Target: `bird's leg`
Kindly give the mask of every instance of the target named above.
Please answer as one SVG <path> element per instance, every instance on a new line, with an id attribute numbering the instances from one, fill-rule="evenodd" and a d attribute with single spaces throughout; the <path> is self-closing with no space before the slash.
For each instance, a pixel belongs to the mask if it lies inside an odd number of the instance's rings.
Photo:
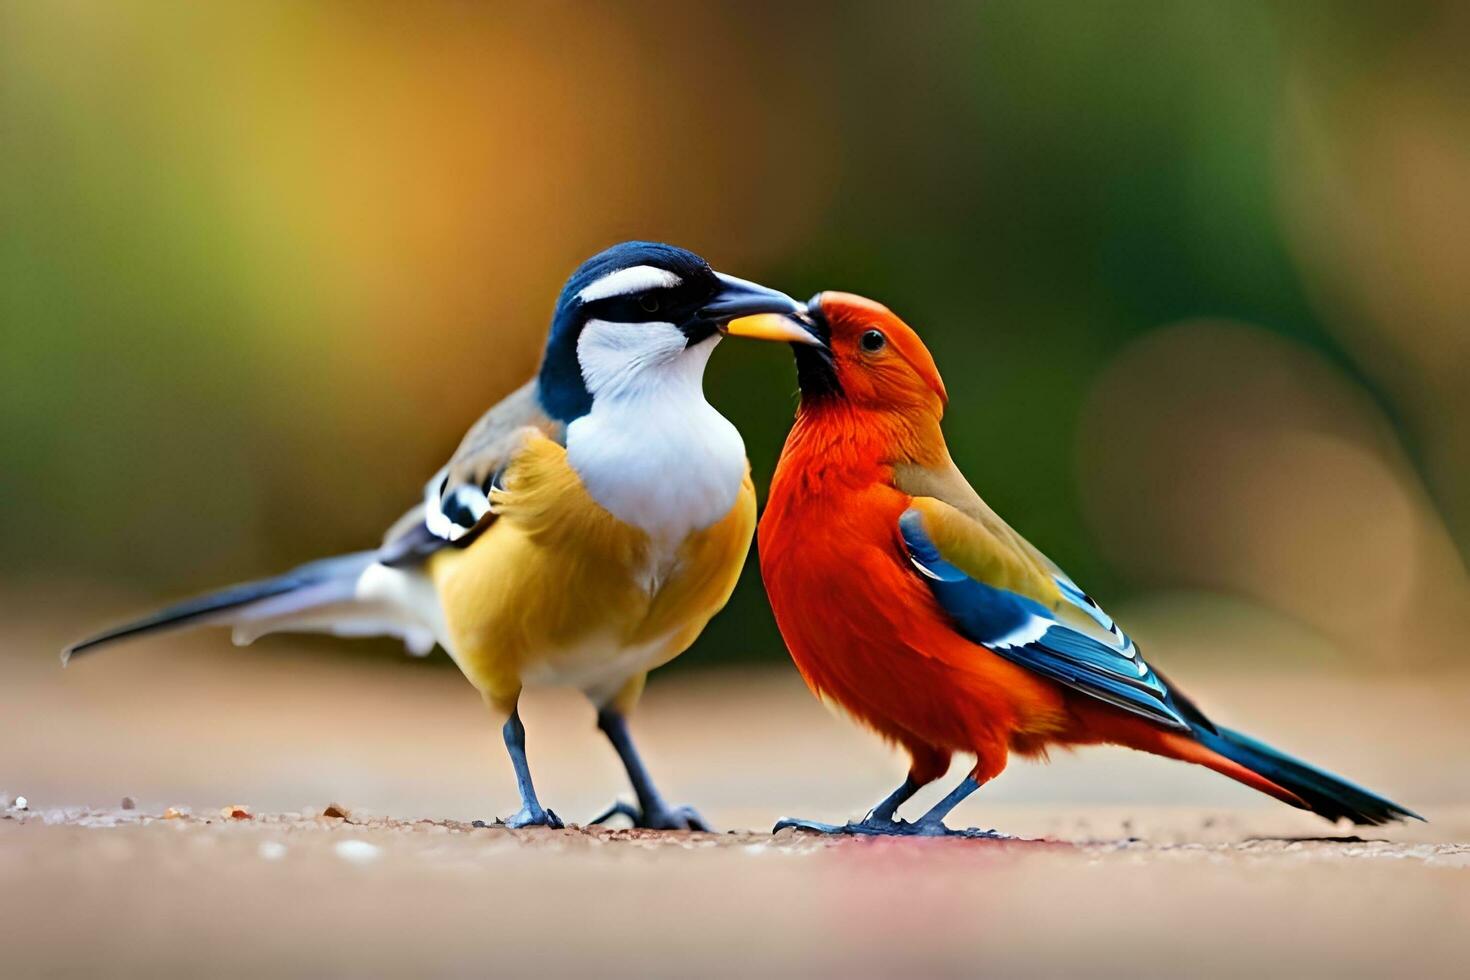
<path id="1" fill-rule="evenodd" d="M 863 820 L 862 824 L 895 824 L 895 816 L 898 808 L 917 793 L 921 786 L 910 776 L 905 779 L 903 783 L 872 809 Z"/>
<path id="2" fill-rule="evenodd" d="M 532 781 L 525 750 L 525 730 L 517 709 L 512 710 L 502 729 L 503 738 L 515 771 L 518 789 L 522 804 L 521 809 L 503 822 L 510 828 L 538 826 L 561 829 L 564 825 L 554 812 L 544 809 L 539 802 Z"/>
<path id="3" fill-rule="evenodd" d="M 618 801 L 591 823 L 599 824 L 619 814 L 629 817 L 635 826 L 653 829 L 693 830 L 706 831 L 710 829 L 698 813 L 688 806 L 671 807 L 665 802 L 651 778 L 633 742 L 624 714 L 617 707 L 600 707 L 597 718 L 597 725 L 614 747 L 626 770 L 638 802 L 637 807 Z"/>
<path id="4" fill-rule="evenodd" d="M 841 825 L 791 818 L 784 818 L 776 823 L 772 833 L 788 828 L 826 834 L 899 835 L 909 833 L 906 822 L 894 819 L 899 807 L 915 795 L 922 786 L 910 774 L 902 784 L 881 801 L 860 821 L 851 821 Z"/>
<path id="5" fill-rule="evenodd" d="M 1007 835 L 991 830 L 970 829 L 952 830 L 943 823 L 944 817 L 979 787 L 981 782 L 973 774 L 968 776 L 952 791 L 916 821 L 911 823 L 895 817 L 896 809 L 913 796 L 922 785 L 910 777 L 871 811 L 863 820 L 839 825 L 787 818 L 780 821 L 773 827 L 773 832 L 788 828 L 817 833 L 880 836 L 949 836 L 982 839 L 1009 839 Z"/>
<path id="6" fill-rule="evenodd" d="M 956 830 L 948 828 L 944 823 L 944 818 L 960 803 L 978 789 L 981 783 L 972 772 L 959 785 L 912 824 L 906 826 L 906 833 L 918 836 L 951 836 L 988 839 L 1009 839 L 1008 835 L 992 830 L 982 830 L 975 828 Z"/>

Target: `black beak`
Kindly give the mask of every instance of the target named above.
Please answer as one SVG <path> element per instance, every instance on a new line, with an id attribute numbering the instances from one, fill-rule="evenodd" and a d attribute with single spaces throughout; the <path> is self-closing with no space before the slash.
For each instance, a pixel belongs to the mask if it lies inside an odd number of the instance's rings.
<path id="1" fill-rule="evenodd" d="M 806 318 L 806 307 L 786 294 L 746 280 L 720 273 L 715 273 L 721 284 L 720 291 L 701 309 L 701 316 L 721 324 L 743 316 L 770 313 Z"/>
<path id="2" fill-rule="evenodd" d="M 716 273 L 722 288 L 701 311 L 700 316 L 731 336 L 820 346 L 824 343 L 815 329 L 805 305 L 778 291 L 732 276 Z"/>

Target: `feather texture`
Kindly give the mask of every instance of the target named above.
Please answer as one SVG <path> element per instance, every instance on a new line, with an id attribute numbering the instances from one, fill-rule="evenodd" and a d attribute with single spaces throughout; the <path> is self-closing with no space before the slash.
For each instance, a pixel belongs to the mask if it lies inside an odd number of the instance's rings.
<path id="1" fill-rule="evenodd" d="M 982 784 L 1002 771 L 1011 752 L 1042 756 L 1050 746 L 1112 743 L 1202 765 L 1286 802 L 1337 819 L 1373 824 L 1414 814 L 1386 799 L 1209 721 L 1196 705 L 1152 669 L 1117 623 L 1060 569 L 987 506 L 951 460 L 939 425 L 947 397 L 919 337 L 891 312 L 867 299 L 826 292 L 818 298 L 828 346 L 817 372 L 807 351 L 800 408 L 776 470 L 759 534 L 761 568 L 776 619 L 793 659 L 812 690 L 909 752 L 911 785 L 922 785 L 942 775 L 956 751 L 975 754 L 971 779 Z"/>
<path id="2" fill-rule="evenodd" d="M 617 519 L 594 500 L 570 464 L 564 447 L 543 437 L 533 437 L 512 461 L 492 499 L 496 519 L 469 548 L 442 550 L 430 559 L 429 569 L 442 601 L 453 653 L 463 672 L 494 704 L 512 705 L 524 682 L 575 684 L 604 702 L 632 679 L 674 657 L 688 647 L 732 591 L 754 530 L 754 491 L 747 474 L 741 481 L 734 505 L 720 521 L 691 535 L 670 553 L 657 548 L 646 531 Z"/>
<path id="3" fill-rule="evenodd" d="M 496 404 L 469 429 L 451 458 L 426 484 L 422 509 L 416 508 L 424 525 L 434 537 L 452 543 L 470 534 L 489 513 L 489 487 L 496 474 L 503 469 L 529 432 L 534 432 L 558 440 L 564 436 L 564 425 L 552 419 L 541 406 L 538 381 L 533 379 Z M 418 529 L 410 511 L 390 532 L 384 543 L 386 548 Z"/>
<path id="4" fill-rule="evenodd" d="M 1053 607 L 1090 601 L 1078 591 L 1076 600 L 1048 582 L 1055 599 L 1048 605 L 1018 591 L 1012 586 L 1016 555 L 978 524 L 972 524 L 968 538 L 962 538 L 951 520 L 947 525 L 949 549 L 942 548 L 926 526 L 926 513 L 945 513 L 934 506 L 937 502 L 920 498 L 899 519 L 900 531 L 911 560 L 958 631 L 969 640 L 1068 687 L 1171 728 L 1188 731 L 1190 727 L 1171 702 L 1169 691 L 1137 653 L 1132 641 L 1120 631 L 1110 632 L 1106 641 L 1060 621 Z M 966 571 L 956 566 L 966 561 Z M 961 539 L 965 548 L 954 546 Z"/>

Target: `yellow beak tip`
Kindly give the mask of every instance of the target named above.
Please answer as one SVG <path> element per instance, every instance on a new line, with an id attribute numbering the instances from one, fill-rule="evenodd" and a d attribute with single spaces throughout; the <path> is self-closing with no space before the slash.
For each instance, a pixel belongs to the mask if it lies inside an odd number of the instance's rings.
<path id="1" fill-rule="evenodd" d="M 725 326 L 724 331 L 728 336 L 779 342 L 817 344 L 821 343 L 800 321 L 788 315 L 776 313 L 761 313 L 736 318 Z"/>

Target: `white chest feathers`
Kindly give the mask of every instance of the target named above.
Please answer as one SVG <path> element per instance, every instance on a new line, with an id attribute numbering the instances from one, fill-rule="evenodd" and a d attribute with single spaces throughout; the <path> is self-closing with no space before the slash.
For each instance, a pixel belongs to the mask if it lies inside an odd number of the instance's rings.
<path id="1" fill-rule="evenodd" d="M 691 532 L 709 527 L 726 516 L 736 503 L 746 471 L 745 447 L 737 429 L 705 400 L 702 389 L 703 372 L 719 336 L 690 347 L 675 325 L 664 323 L 620 324 L 594 320 L 585 325 L 578 346 L 579 362 L 594 403 L 589 413 L 571 423 L 567 431 L 567 459 L 593 498 L 619 520 L 642 529 L 663 546 L 674 546 Z"/>

